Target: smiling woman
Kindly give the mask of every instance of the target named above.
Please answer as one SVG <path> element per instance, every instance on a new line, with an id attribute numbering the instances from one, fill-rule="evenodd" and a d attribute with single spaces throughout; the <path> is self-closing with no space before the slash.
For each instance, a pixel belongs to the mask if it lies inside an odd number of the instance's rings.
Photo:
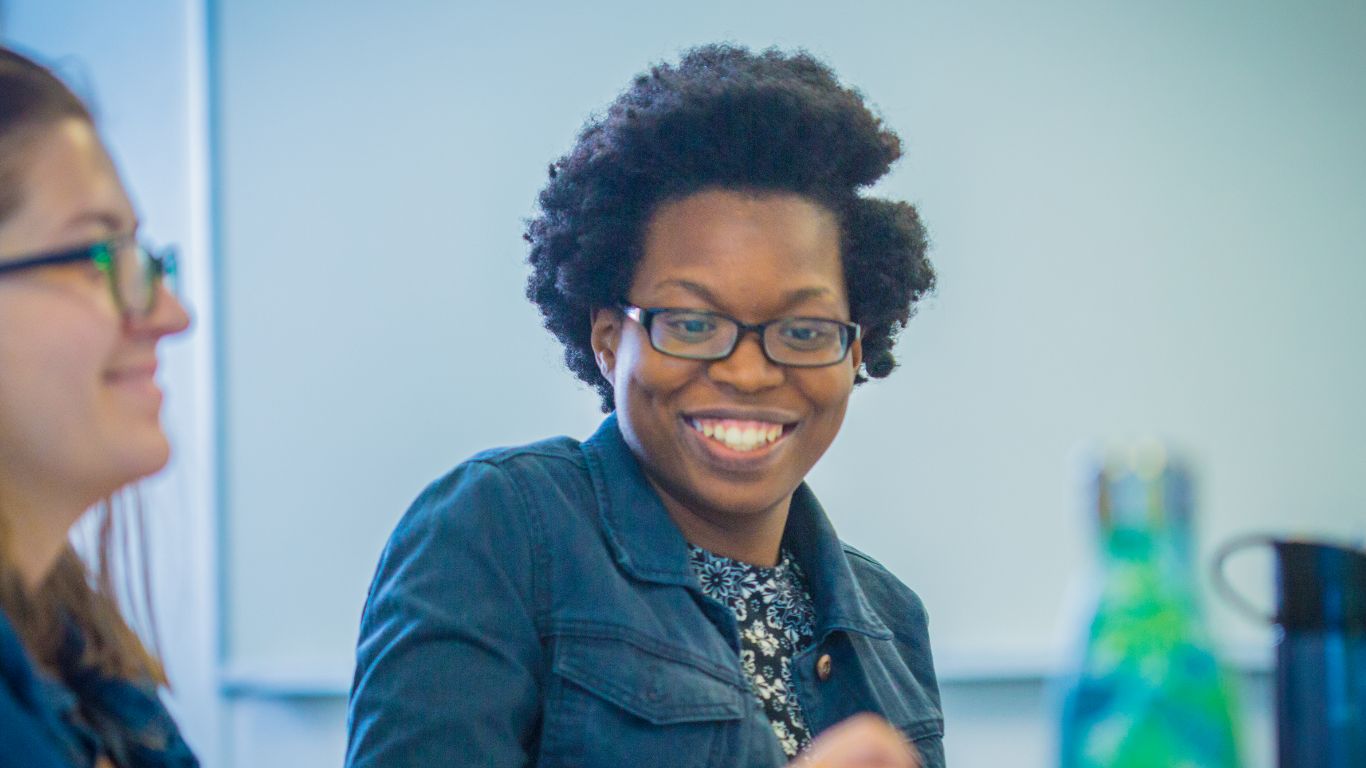
<path id="1" fill-rule="evenodd" d="M 123 487 L 164 467 L 170 447 L 159 420 L 162 395 L 156 380 L 158 341 L 189 326 L 185 308 L 164 288 L 164 277 L 175 270 L 170 255 L 152 253 L 136 242 L 137 217 L 84 105 L 49 72 L 18 54 L 0 48 L 0 738 L 6 757 L 26 766 L 190 766 L 196 763 L 157 697 L 155 685 L 165 682 L 161 667 L 118 613 L 109 565 L 110 498 Z M 98 574 L 93 577 L 66 539 L 70 527 L 103 501 Z"/>
<path id="2" fill-rule="evenodd" d="M 893 340 L 933 281 L 921 225 L 913 207 L 860 195 L 900 154 L 899 141 L 828 68 L 808 55 L 711 46 L 641 76 L 554 166 L 530 232 L 532 273 L 527 292 L 564 346 L 568 368 L 599 392 L 608 418 L 588 441 L 562 438 L 479 454 L 427 488 L 395 530 L 375 575 L 362 623 L 349 725 L 349 766 L 779 766 L 795 758 L 804 766 L 943 766 L 942 715 L 920 598 L 881 566 L 841 542 L 804 479 L 838 434 L 855 384 L 893 371 Z"/>

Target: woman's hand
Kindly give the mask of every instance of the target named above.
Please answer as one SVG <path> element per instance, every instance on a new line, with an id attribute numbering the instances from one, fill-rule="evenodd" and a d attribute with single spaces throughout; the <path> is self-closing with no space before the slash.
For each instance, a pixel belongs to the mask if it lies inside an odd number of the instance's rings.
<path id="1" fill-rule="evenodd" d="M 849 718 L 823 732 L 790 764 L 788 768 L 919 768 L 920 762 L 913 746 L 893 727 L 880 717 L 870 714 L 860 714 Z"/>

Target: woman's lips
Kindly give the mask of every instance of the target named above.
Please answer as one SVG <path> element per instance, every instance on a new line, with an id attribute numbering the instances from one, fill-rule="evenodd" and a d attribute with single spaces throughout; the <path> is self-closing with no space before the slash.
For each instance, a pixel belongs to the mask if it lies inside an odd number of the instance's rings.
<path id="1" fill-rule="evenodd" d="M 125 391 L 154 401 L 159 406 L 162 396 L 161 390 L 156 380 L 157 365 L 149 364 L 115 369 L 107 372 L 104 377 L 106 383 L 121 391 Z"/>
<path id="2" fill-rule="evenodd" d="M 747 475 L 767 467 L 782 453 L 786 440 L 800 423 L 794 419 L 787 419 L 787 413 L 743 414 L 712 413 L 684 415 L 681 421 L 699 458 L 717 470 L 728 473 L 739 472 Z"/>

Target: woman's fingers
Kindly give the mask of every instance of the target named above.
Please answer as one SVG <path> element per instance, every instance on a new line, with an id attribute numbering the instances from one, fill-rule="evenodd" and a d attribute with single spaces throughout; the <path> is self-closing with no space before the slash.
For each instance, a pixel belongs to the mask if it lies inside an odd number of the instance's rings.
<path id="1" fill-rule="evenodd" d="M 870 714 L 861 714 L 849 718 L 822 733 L 790 764 L 791 768 L 919 768 L 920 762 L 913 746 L 894 728 L 881 718 Z"/>

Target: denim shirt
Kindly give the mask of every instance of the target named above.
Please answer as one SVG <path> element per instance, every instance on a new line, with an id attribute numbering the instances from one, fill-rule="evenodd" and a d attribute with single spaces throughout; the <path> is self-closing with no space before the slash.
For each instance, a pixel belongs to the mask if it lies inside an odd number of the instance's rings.
<path id="1" fill-rule="evenodd" d="M 785 765 L 786 759 L 740 665 L 737 623 L 727 607 L 703 595 L 689 562 L 687 545 L 625 443 L 613 415 L 583 444 L 567 437 L 479 454 L 428 487 L 401 520 L 382 554 L 362 618 L 348 722 L 350 768 L 401 768 L 423 766 L 618 766 L 764 768 Z M 797 697 L 814 734 L 858 712 L 878 712 L 915 742 L 926 768 L 943 768 L 942 719 L 923 605 L 915 594 L 874 561 L 841 543 L 811 491 L 803 484 L 794 494 L 783 542 L 807 574 L 816 611 L 815 643 L 794 657 Z"/>
<path id="2" fill-rule="evenodd" d="M 63 682 L 38 672 L 5 614 L 0 611 L 0 766 L 23 766 L 27 768 L 92 768 L 99 756 L 109 756 L 116 765 L 132 768 L 197 768 L 198 763 L 158 697 L 154 683 L 138 684 L 122 679 L 108 677 L 94 669 L 79 667 L 84 640 L 72 626 L 62 656 Z"/>

